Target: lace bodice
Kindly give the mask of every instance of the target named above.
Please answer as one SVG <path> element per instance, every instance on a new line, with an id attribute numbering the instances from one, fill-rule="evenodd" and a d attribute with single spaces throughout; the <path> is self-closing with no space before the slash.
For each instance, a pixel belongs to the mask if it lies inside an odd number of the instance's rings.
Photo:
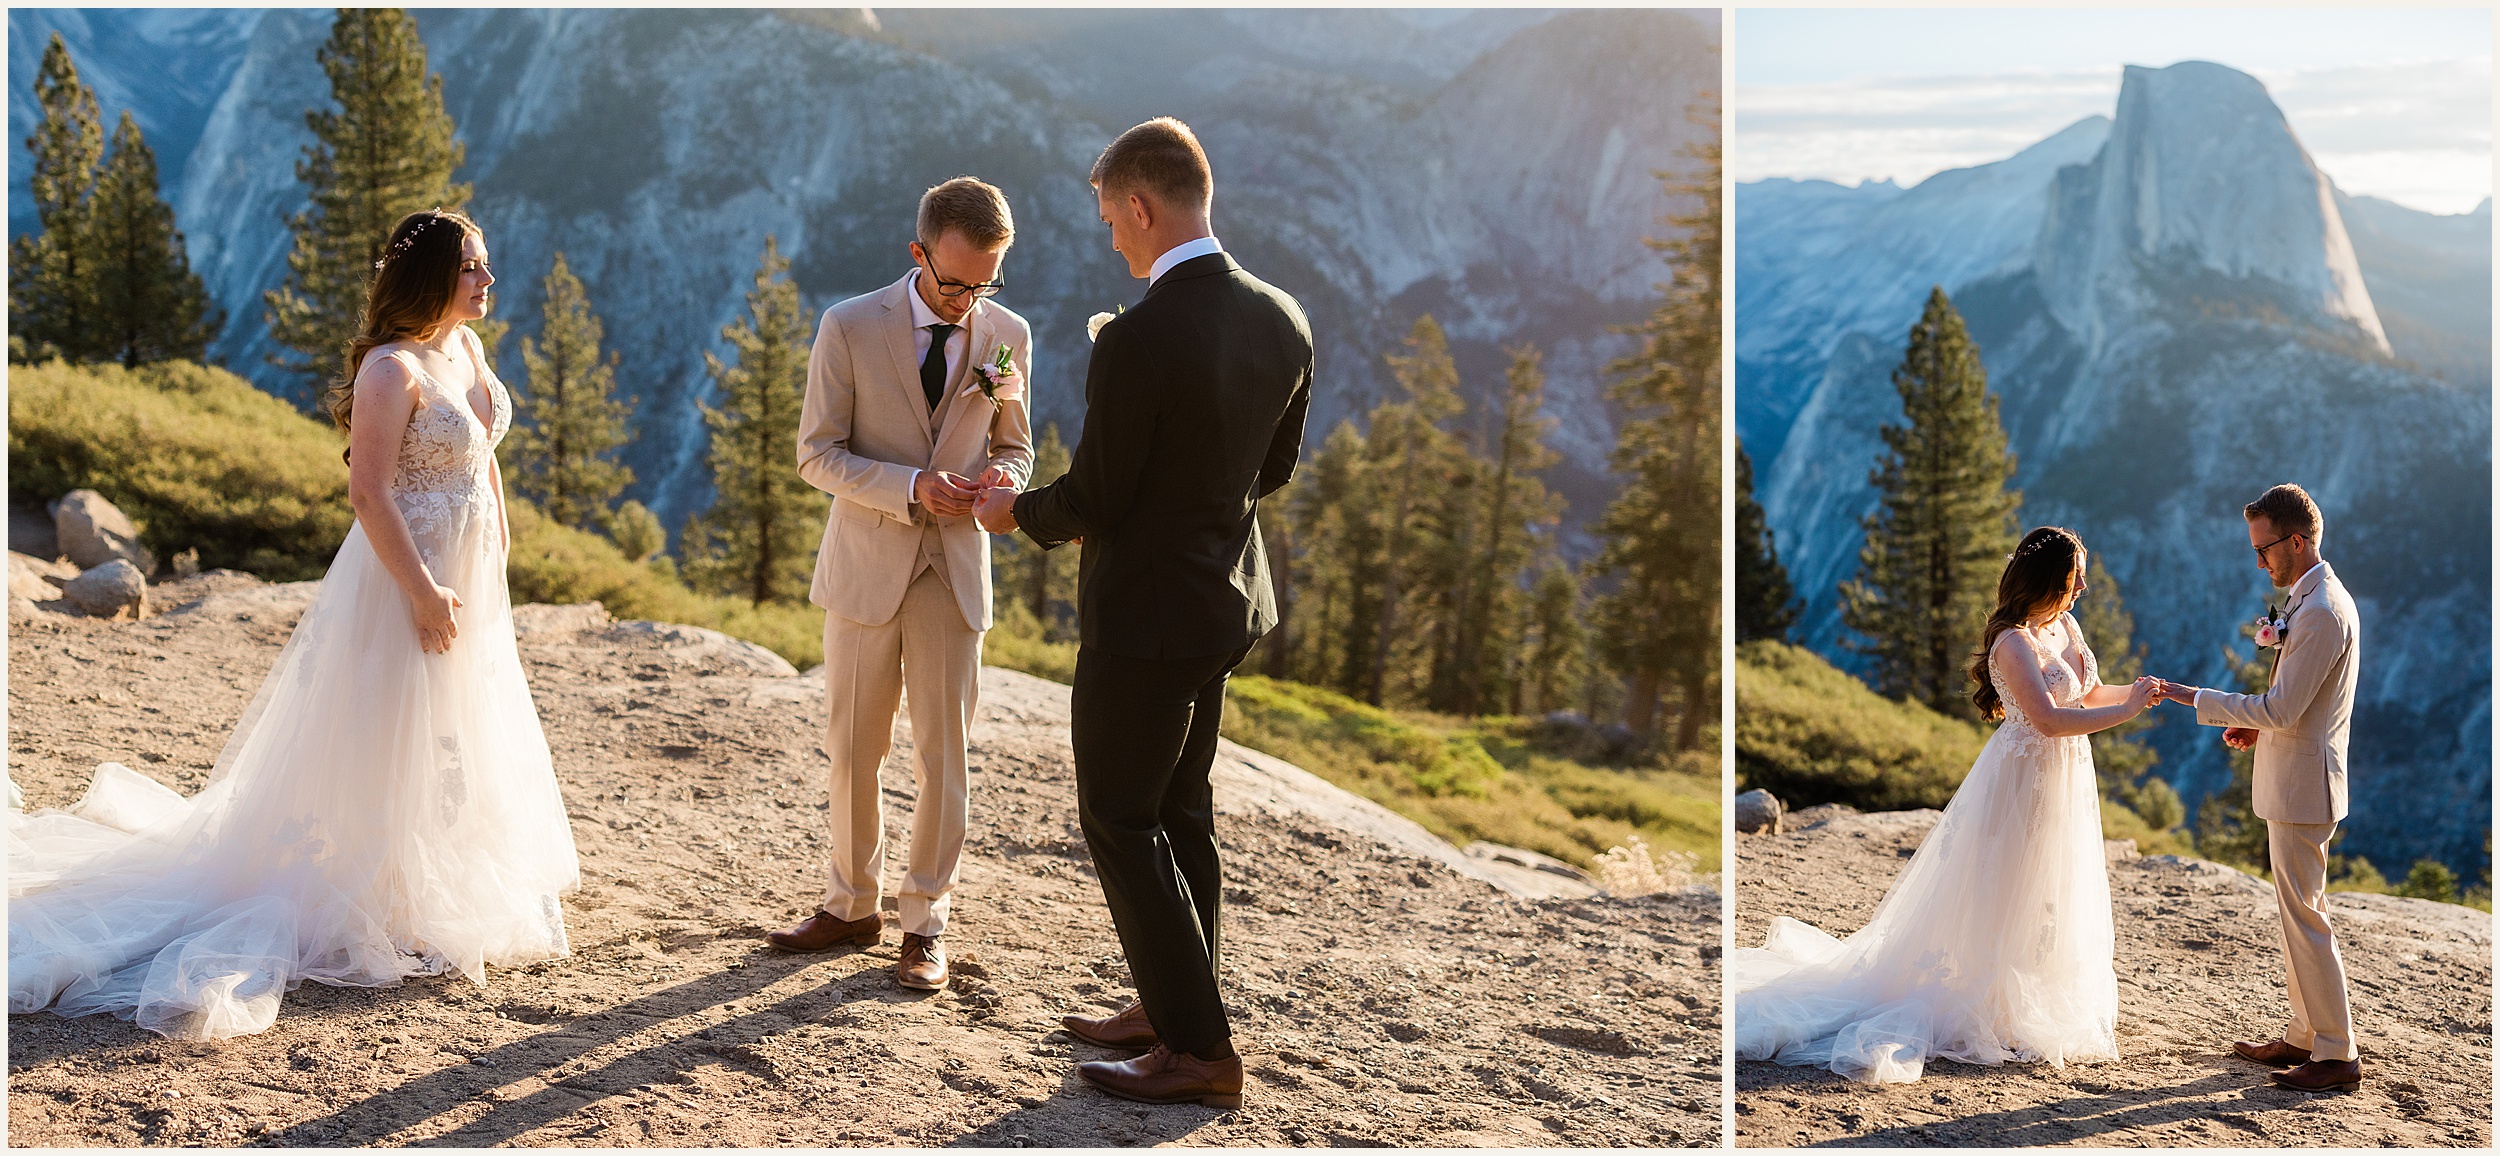
<path id="1" fill-rule="evenodd" d="M 388 353 L 408 367 L 418 383 L 418 403 L 403 434 L 396 465 L 394 501 L 423 552 L 453 521 L 453 513 L 480 514 L 499 505 L 491 469 L 495 449 L 509 430 L 514 410 L 507 390 L 491 370 L 474 335 L 464 328 L 460 342 L 488 393 L 490 420 L 482 424 L 464 392 L 453 390 L 425 370 L 415 357 L 400 350 Z"/>
<path id="2" fill-rule="evenodd" d="M 2062 708 L 2073 708 L 2081 703 L 2087 690 L 2098 683 L 2097 661 L 2072 613 L 2066 613 L 2057 620 L 2065 636 L 2052 644 L 2028 631 L 2019 631 L 2039 664 L 2052 704 Z M 2006 726 L 2018 725 L 2036 731 L 2009 690 L 2006 678 L 1998 668 L 1998 659 L 1992 654 L 1990 665 L 1991 677 L 2004 709 Z M 2083 668 L 2080 672 L 2070 668 L 2061 653 L 2068 638 L 2080 656 Z"/>

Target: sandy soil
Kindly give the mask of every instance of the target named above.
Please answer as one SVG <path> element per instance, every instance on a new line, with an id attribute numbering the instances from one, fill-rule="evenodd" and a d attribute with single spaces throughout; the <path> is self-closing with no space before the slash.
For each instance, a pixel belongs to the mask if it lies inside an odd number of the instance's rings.
<path id="1" fill-rule="evenodd" d="M 522 647 L 574 821 L 585 885 L 567 904 L 575 956 L 470 982 L 446 977 L 388 989 L 301 988 L 268 1034 L 211 1045 L 168 1041 L 108 1018 L 10 1017 L 7 1137 L 12 1145 L 168 1144 L 1049 1145 L 1715 1145 L 1719 1135 L 1718 898 L 1705 888 L 1632 899 L 1517 900 L 1412 847 L 1384 812 L 1273 760 L 1229 759 L 1219 798 L 1228 871 L 1228 996 L 1251 1076 L 1245 1109 L 1151 1108 L 1106 1098 L 1073 1077 L 1076 1060 L 1111 1056 L 1056 1029 L 1063 1012 L 1118 1007 L 1130 988 L 1074 816 L 1064 686 L 989 669 L 974 744 L 973 827 L 950 940 L 956 975 L 946 993 L 910 993 L 890 983 L 896 946 L 810 958 L 774 953 L 760 936 L 811 911 L 821 876 L 823 706 L 815 683 L 688 633 L 610 627 L 556 615 Z M 70 804 L 97 762 L 117 759 L 188 792 L 198 788 L 309 594 L 218 572 L 158 589 L 161 617 L 116 623 L 35 611 L 9 623 L 9 768 L 32 808 Z M 893 839 L 908 832 L 909 775 L 903 750 L 886 769 Z"/>
<path id="2" fill-rule="evenodd" d="M 2470 908 L 2388 896 L 2337 894 L 2330 902 L 2349 975 L 2366 1079 L 2357 1093 L 2312 1096 L 2271 1087 L 2266 1069 L 2230 1055 L 2230 1041 L 2276 1037 L 2286 1017 L 2279 925 L 2270 885 L 2219 865 L 2173 857 L 2131 858 L 2121 851 L 2109 869 L 2116 918 L 2120 1061 L 2107 1064 L 1978 1066 L 1932 1062 L 1918 1083 L 1877 1087 L 1851 1083 L 1825 1070 L 1752 1062 L 1737 1064 L 1736 1130 L 1739 1146 L 2488 1146 L 2491 1139 L 2491 916 Z M 1773 916 L 1789 915 L 1842 935 L 1861 926 L 1939 815 L 1929 810 L 1860 815 L 1835 808 L 1801 811 L 1790 834 L 1738 837 L 1736 943 L 1758 947 Z"/>

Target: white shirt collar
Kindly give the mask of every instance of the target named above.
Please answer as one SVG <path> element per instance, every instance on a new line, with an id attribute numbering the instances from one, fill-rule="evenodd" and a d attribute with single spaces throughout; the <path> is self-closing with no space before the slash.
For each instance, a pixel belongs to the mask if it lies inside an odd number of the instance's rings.
<path id="1" fill-rule="evenodd" d="M 1190 240 L 1168 250 L 1157 258 L 1150 269 L 1149 283 L 1150 287 L 1172 268 L 1185 261 L 1203 256 L 1222 252 L 1223 248 L 1216 238 L 1210 236 Z"/>
<path id="2" fill-rule="evenodd" d="M 930 326 L 941 324 L 954 324 L 960 331 L 969 326 L 973 316 L 982 306 L 978 300 L 961 322 L 948 323 L 938 316 L 918 291 L 917 281 L 921 271 L 916 265 L 903 288 L 912 313 L 914 329 L 925 329 Z"/>
<path id="3" fill-rule="evenodd" d="M 2296 580 L 2286 595 L 2287 601 L 2301 599 L 2314 592 L 2324 581 L 2333 575 L 2326 560 L 2322 559 Z"/>

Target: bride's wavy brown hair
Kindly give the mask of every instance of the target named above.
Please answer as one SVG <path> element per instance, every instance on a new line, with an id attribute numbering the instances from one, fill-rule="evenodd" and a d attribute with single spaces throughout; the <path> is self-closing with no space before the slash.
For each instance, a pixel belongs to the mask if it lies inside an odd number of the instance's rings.
<path id="1" fill-rule="evenodd" d="M 1994 721 L 2004 717 L 2003 704 L 1988 671 L 1989 656 L 2001 633 L 2021 626 L 2034 612 L 2063 598 L 2085 547 L 2070 529 L 2045 525 L 2027 533 L 2011 555 L 1999 580 L 1997 605 L 1988 618 L 1980 646 L 1972 658 L 1968 675 L 1977 683 L 1970 697 L 1984 718 Z"/>
<path id="2" fill-rule="evenodd" d="M 475 222 L 462 213 L 438 208 L 409 213 L 394 228 L 371 277 L 359 331 L 348 345 L 342 374 L 334 383 L 325 402 L 328 412 L 342 433 L 351 430 L 354 382 L 365 356 L 379 346 L 400 340 L 431 341 L 448 325 L 452 302 L 459 282 L 462 244 L 469 235 L 484 236 Z"/>

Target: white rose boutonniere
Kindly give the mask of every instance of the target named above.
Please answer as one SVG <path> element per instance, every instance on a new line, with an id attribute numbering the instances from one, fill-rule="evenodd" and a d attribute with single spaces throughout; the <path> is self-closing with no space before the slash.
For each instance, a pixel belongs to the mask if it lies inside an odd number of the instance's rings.
<path id="1" fill-rule="evenodd" d="M 1099 312 L 1093 315 L 1088 319 L 1087 326 L 1089 341 L 1098 341 L 1099 334 L 1103 327 L 1125 311 L 1124 306 L 1118 306 L 1118 312 Z"/>

